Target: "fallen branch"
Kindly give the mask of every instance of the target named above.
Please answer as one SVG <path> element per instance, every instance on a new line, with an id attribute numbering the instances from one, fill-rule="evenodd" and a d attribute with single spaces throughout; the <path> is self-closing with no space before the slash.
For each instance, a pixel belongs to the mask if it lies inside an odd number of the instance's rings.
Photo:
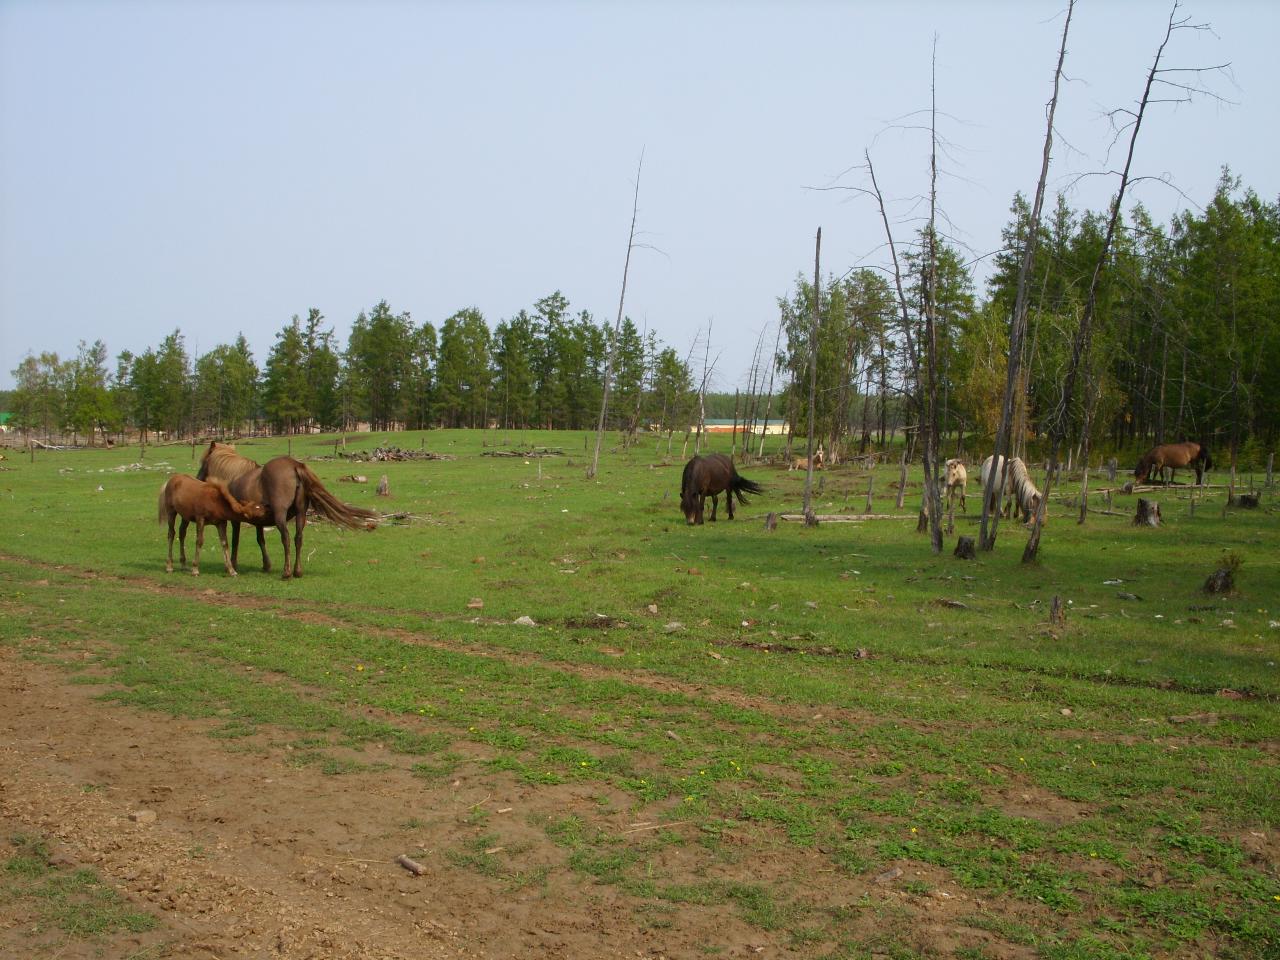
<path id="1" fill-rule="evenodd" d="M 853 522 L 867 520 L 910 519 L 910 517 L 898 514 L 844 514 L 822 515 L 814 514 L 813 519 L 821 523 L 828 522 Z M 804 513 L 796 514 L 779 514 L 778 519 L 783 521 L 796 522 L 806 522 L 806 517 Z"/>
<path id="2" fill-rule="evenodd" d="M 693 822 L 689 820 L 664 823 L 660 823 L 641 826 L 622 831 L 620 835 L 624 835 L 646 831 L 673 827 Z"/>

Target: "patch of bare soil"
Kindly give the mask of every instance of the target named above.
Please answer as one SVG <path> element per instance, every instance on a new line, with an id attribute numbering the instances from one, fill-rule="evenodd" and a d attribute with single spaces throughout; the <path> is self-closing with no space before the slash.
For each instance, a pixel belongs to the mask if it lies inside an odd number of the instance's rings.
<path id="1" fill-rule="evenodd" d="M 357 958 L 361 959 L 687 957 L 713 945 L 720 957 L 798 957 L 787 931 L 767 932 L 744 921 L 729 904 L 668 904 L 638 898 L 565 868 L 568 851 L 549 840 L 545 824 L 571 817 L 628 845 L 642 845 L 652 834 L 637 825 L 624 797 L 603 797 L 598 786 L 531 787 L 468 763 L 453 778 L 431 783 L 409 774 L 407 760 L 373 746 L 351 754 L 367 768 L 340 776 L 325 775 L 268 732 L 230 742 L 209 736 L 216 722 L 177 720 L 95 700 L 96 687 L 68 683 L 65 674 L 0 647 L 0 841 L 21 834 L 47 839 L 57 866 L 90 868 L 136 907 L 161 919 L 156 931 L 85 940 L 32 937 L 33 917 L 20 901 L 0 907 L 0 956 L 78 958 Z M 1022 951 L 964 922 L 986 908 L 941 875 L 922 877 L 920 865 L 901 862 L 902 880 L 883 885 L 836 874 L 817 852 L 750 842 L 750 855 L 715 861 L 693 843 L 660 849 L 652 868 L 671 882 L 769 883 L 854 915 L 841 924 L 846 935 L 869 939 L 881 932 L 881 908 L 912 917 L 913 946 L 928 952 L 982 946 L 994 957 L 1023 956 Z M 393 861 L 404 853 L 428 867 L 425 876 L 414 876 Z M 911 896 L 903 887 L 913 876 L 930 885 L 930 896 Z M 859 909 L 869 894 L 881 907 Z"/>

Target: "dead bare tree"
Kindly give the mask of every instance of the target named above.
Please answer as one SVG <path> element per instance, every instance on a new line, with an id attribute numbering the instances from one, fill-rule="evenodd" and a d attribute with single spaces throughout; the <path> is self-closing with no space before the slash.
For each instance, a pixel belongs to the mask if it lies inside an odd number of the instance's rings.
<path id="1" fill-rule="evenodd" d="M 803 509 L 807 523 L 813 516 L 811 498 L 814 464 L 814 443 L 816 431 L 816 395 L 817 357 L 820 328 L 820 267 L 821 227 L 819 227 L 815 238 L 815 258 L 811 330 L 809 348 L 809 389 L 807 443 L 807 462 Z"/>
<path id="2" fill-rule="evenodd" d="M 937 317 L 936 312 L 937 290 L 937 246 L 936 223 L 937 200 L 936 63 L 936 40 L 935 36 L 931 73 L 930 141 L 930 185 L 923 311 L 924 317 L 924 336 L 925 380 L 922 393 L 923 461 L 925 494 L 932 548 L 935 555 L 942 552 L 941 504 L 938 483 L 937 461 L 940 445 L 938 407 Z"/>
<path id="3" fill-rule="evenodd" d="M 768 430 L 773 393 L 774 381 L 778 364 L 778 356 L 783 327 L 779 322 L 773 353 L 770 360 L 770 373 L 769 384 L 764 409 L 764 417 L 760 440 L 758 456 L 763 459 L 765 442 Z"/>
<path id="4" fill-rule="evenodd" d="M 1177 19 L 1179 5 L 1175 0 L 1166 25 L 1166 32 L 1155 54 L 1136 110 L 1123 109 L 1113 112 L 1113 117 L 1128 116 L 1131 120 L 1117 127 L 1117 137 L 1129 128 L 1128 146 L 1118 188 L 1111 206 L 1102 246 L 1090 280 L 1065 377 L 1057 415 L 1050 433 L 1049 467 L 1042 501 L 1034 515 L 1032 529 L 1022 557 L 1024 564 L 1036 561 L 1051 487 L 1057 472 L 1060 451 L 1070 425 L 1076 383 L 1082 372 L 1087 376 L 1093 321 L 1101 281 L 1114 238 L 1126 189 L 1129 183 L 1136 143 L 1149 103 L 1164 101 L 1152 98 L 1152 90 L 1157 83 L 1167 85 L 1180 92 L 1177 102 L 1184 102 L 1196 93 L 1206 93 L 1202 88 L 1165 78 L 1166 73 L 1198 73 L 1218 68 L 1162 68 L 1160 64 L 1165 50 L 1175 32 L 1184 29 L 1206 29 L 1205 25 L 1191 24 L 1189 18 Z M 1082 451 L 1086 457 L 1094 402 L 1086 396 L 1081 425 Z"/>
<path id="5" fill-rule="evenodd" d="M 993 550 L 996 541 L 999 511 L 991 512 L 989 508 L 994 490 L 1003 490 L 1012 453 L 1012 425 L 1017 397 L 1021 387 L 1020 367 L 1027 327 L 1029 300 L 1028 288 L 1039 236 L 1039 226 L 1053 144 L 1054 121 L 1069 29 L 1075 0 L 1069 0 L 1053 80 L 1053 92 L 1046 109 L 1047 120 L 1041 168 L 1029 222 L 1026 243 L 1019 272 L 1013 312 L 1011 318 L 1006 385 L 995 443 L 993 464 L 1000 464 L 1002 469 L 990 471 L 983 489 L 979 542 L 981 550 Z"/>
<path id="6" fill-rule="evenodd" d="M 637 171 L 633 201 L 633 207 L 618 310 L 614 328 L 607 355 L 602 394 L 602 401 L 597 430 L 593 457 L 586 475 L 588 479 L 593 479 L 597 474 L 599 457 L 602 444 L 609 399 L 613 369 L 623 312 L 630 259 L 635 243 L 635 231 L 643 156 L 642 152 Z"/>

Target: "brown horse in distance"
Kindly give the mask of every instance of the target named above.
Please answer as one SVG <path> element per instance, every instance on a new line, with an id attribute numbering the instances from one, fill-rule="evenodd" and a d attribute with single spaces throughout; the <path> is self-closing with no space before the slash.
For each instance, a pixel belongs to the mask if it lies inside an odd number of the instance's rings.
<path id="1" fill-rule="evenodd" d="M 302 555 L 303 535 L 308 509 L 315 509 L 318 514 L 339 525 L 351 529 L 367 528 L 380 517 L 377 512 L 345 504 L 328 491 L 308 466 L 289 456 L 276 457 L 263 465 L 236 453 L 234 446 L 213 441 L 203 456 L 197 477 L 203 480 L 211 478 L 223 481 L 238 499 L 255 501 L 266 505 L 267 516 L 256 523 L 258 543 L 262 552 L 264 572 L 270 572 L 271 566 L 265 543 L 264 526 L 273 525 L 279 530 L 285 554 L 283 579 L 302 576 Z M 238 560 L 239 522 L 233 521 L 231 561 L 234 568 Z M 287 523 L 292 518 L 295 524 L 294 547 L 292 558 Z"/>
<path id="2" fill-rule="evenodd" d="M 716 520 L 717 499 L 720 492 L 727 492 L 728 514 L 729 519 L 734 519 L 734 496 L 741 503 L 746 503 L 744 493 L 758 494 L 765 492 L 761 486 L 737 474 L 732 459 L 723 454 L 716 453 L 693 457 L 686 465 L 683 471 L 681 493 L 681 507 L 689 525 L 702 524 L 705 500 L 708 495 L 712 498 L 712 522 Z"/>
<path id="3" fill-rule="evenodd" d="M 1204 472 L 1212 468 L 1212 460 L 1206 444 L 1192 442 L 1158 445 L 1147 452 L 1140 459 L 1134 473 L 1136 485 L 1147 482 L 1153 473 L 1162 476 L 1165 468 L 1171 469 L 1170 482 L 1176 469 L 1191 466 L 1196 470 L 1197 485 L 1202 485 Z"/>
<path id="4" fill-rule="evenodd" d="M 260 503 L 236 500 L 222 481 L 203 482 L 186 474 L 175 474 L 169 478 L 159 495 L 158 506 L 158 521 L 168 524 L 168 549 L 166 572 L 173 572 L 173 544 L 175 536 L 175 521 L 180 517 L 181 523 L 178 533 L 181 566 L 186 566 L 185 539 L 190 522 L 195 522 L 197 532 L 191 573 L 199 576 L 199 561 L 206 523 L 214 524 L 217 530 L 227 573 L 233 577 L 237 574 L 228 551 L 226 532 L 227 521 L 257 523 L 267 516 L 267 509 Z"/>

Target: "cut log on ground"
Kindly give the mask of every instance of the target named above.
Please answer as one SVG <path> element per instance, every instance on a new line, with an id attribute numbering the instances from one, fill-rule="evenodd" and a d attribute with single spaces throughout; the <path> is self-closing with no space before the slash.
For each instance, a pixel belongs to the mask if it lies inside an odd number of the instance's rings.
<path id="1" fill-rule="evenodd" d="M 397 857 L 395 862 L 403 867 L 415 876 L 420 876 L 424 875 L 428 872 L 424 866 L 408 857 L 407 855 L 402 854 Z"/>

